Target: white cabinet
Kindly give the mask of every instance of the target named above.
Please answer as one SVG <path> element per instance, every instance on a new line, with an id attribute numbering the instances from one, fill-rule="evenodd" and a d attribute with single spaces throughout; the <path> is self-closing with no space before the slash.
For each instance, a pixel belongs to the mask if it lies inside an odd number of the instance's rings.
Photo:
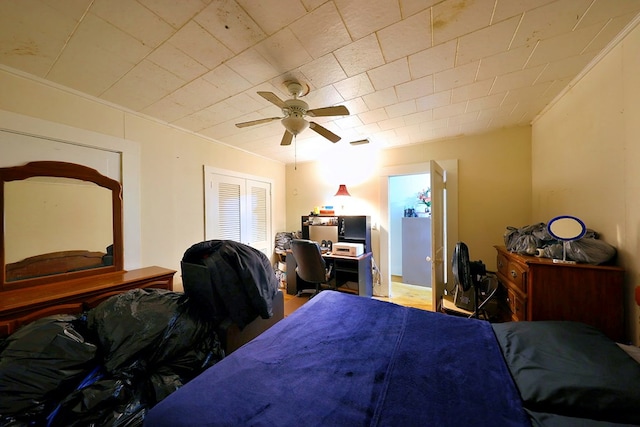
<path id="1" fill-rule="evenodd" d="M 431 256 L 431 217 L 404 217 L 402 220 L 402 277 L 403 283 L 431 287 L 431 262 L 425 259 Z"/>

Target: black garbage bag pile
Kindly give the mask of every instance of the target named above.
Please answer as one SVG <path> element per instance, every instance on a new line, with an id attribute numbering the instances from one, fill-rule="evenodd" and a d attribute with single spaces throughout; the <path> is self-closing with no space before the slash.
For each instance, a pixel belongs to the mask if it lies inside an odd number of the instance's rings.
<path id="1" fill-rule="evenodd" d="M 192 313 L 188 299 L 185 295 L 160 289 L 135 289 L 110 298 L 81 316 L 56 316 L 40 319 L 21 328 L 0 344 L 0 427 L 27 426 L 139 426 L 150 408 L 224 356 L 213 325 Z"/>
<path id="2" fill-rule="evenodd" d="M 597 265 L 608 263 L 614 259 L 617 253 L 616 248 L 598 238 L 598 233 L 588 228 L 584 237 L 577 240 L 566 242 L 566 248 L 563 248 L 563 242 L 552 237 L 549 233 L 545 223 L 538 223 L 519 228 L 513 227 L 507 227 L 503 237 L 507 250 L 521 254 L 548 258 L 561 259 L 566 255 L 566 260 Z"/>

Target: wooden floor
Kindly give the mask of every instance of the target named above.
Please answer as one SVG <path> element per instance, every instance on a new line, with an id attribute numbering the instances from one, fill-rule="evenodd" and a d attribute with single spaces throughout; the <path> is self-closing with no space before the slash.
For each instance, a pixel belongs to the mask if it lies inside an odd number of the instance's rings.
<path id="1" fill-rule="evenodd" d="M 431 288 L 401 283 L 401 277 L 393 276 L 391 286 L 391 297 L 380 297 L 374 296 L 373 298 L 378 300 L 391 302 L 400 305 L 431 311 L 433 310 Z M 285 293 L 285 303 L 284 305 L 285 317 L 287 316 L 308 301 L 308 295 L 297 297 L 293 295 L 289 295 Z"/>

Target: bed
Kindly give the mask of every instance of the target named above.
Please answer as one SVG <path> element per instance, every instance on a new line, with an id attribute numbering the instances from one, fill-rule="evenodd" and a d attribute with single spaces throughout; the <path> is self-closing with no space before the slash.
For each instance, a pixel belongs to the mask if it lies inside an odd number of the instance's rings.
<path id="1" fill-rule="evenodd" d="M 356 426 L 362 425 L 395 426 L 527 426 L 531 425 L 570 426 L 629 425 L 640 424 L 640 364 L 619 346 L 590 326 L 569 322 L 524 322 L 496 324 L 410 308 L 333 291 L 323 291 L 304 306 L 198 376 L 152 408 L 144 419 L 145 426 Z"/>

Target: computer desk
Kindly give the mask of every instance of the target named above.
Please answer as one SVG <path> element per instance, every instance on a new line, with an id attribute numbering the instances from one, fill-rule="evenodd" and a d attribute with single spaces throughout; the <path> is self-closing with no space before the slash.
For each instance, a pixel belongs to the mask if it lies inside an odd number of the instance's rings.
<path id="1" fill-rule="evenodd" d="M 336 255 L 330 253 L 322 254 L 327 265 L 332 264 L 332 280 L 339 291 L 370 297 L 372 296 L 373 283 L 372 266 L 372 253 L 370 252 L 355 257 Z M 315 288 L 315 285 L 306 282 L 297 276 L 296 269 L 297 263 L 292 253 L 287 250 L 286 259 L 286 288 L 287 294 L 294 295 L 303 289 L 310 289 Z"/>

